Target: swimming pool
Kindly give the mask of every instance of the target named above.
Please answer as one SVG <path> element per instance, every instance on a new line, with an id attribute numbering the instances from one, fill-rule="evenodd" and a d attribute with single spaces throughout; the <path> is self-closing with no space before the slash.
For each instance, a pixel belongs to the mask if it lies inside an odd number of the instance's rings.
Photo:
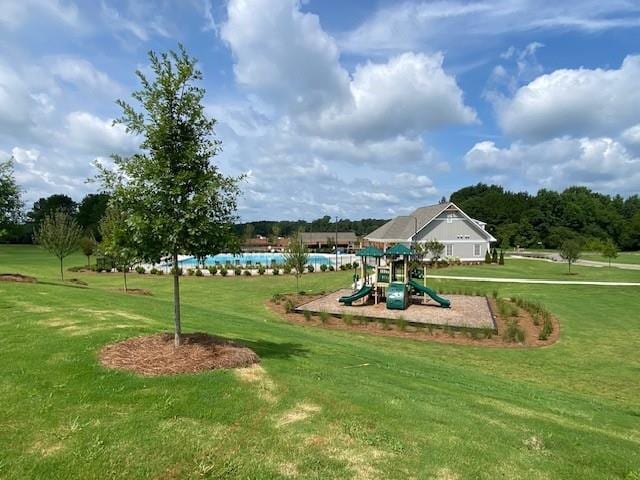
<path id="1" fill-rule="evenodd" d="M 284 264 L 284 255 L 281 253 L 244 253 L 236 255 L 225 253 L 207 257 L 205 261 L 205 265 L 224 265 L 228 264 L 233 266 L 238 265 L 255 265 L 259 264 L 267 267 L 273 263 L 280 265 Z M 309 254 L 309 259 L 308 264 L 318 266 L 323 264 L 330 265 L 334 263 L 335 256 L 328 254 Z M 198 264 L 194 256 L 183 260 L 179 262 L 182 267 L 194 267 Z"/>

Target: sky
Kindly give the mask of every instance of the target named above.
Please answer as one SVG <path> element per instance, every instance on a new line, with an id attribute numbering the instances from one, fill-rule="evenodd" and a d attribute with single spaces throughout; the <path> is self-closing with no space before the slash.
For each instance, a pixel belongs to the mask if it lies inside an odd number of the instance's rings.
<path id="1" fill-rule="evenodd" d="M 134 153 L 141 142 L 112 121 L 121 114 L 115 99 L 128 99 L 139 86 L 135 71 L 149 72 L 148 52 L 175 49 L 180 42 L 197 59 L 204 76 L 206 111 L 217 120 L 216 135 L 224 149 L 214 160 L 227 175 L 244 175 L 238 213 L 241 220 L 311 219 L 326 215 L 344 218 L 388 218 L 434 202 L 462 187 L 480 182 L 499 184 L 510 190 L 562 189 L 570 185 L 583 185 L 603 193 L 628 195 L 640 192 L 640 3 L 636 0 L 438 0 L 434 1 L 250 0 L 0 0 L 0 161 L 13 156 L 17 178 L 27 205 L 44 196 L 60 192 L 78 200 L 99 188 L 86 180 L 96 174 L 94 160 Z"/>

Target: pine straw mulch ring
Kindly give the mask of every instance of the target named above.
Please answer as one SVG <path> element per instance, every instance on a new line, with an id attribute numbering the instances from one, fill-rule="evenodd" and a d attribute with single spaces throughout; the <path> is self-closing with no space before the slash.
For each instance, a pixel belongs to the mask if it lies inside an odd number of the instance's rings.
<path id="1" fill-rule="evenodd" d="M 37 279 L 34 277 L 24 275 L 16 273 L 11 274 L 0 274 L 0 281 L 16 282 L 23 283 L 36 283 Z"/>
<path id="2" fill-rule="evenodd" d="M 99 353 L 99 360 L 104 367 L 131 371 L 146 376 L 171 375 L 186 373 L 195 373 L 214 369 L 247 367 L 260 362 L 258 355 L 252 350 L 244 346 L 231 341 L 204 333 L 198 332 L 183 335 L 182 339 L 183 343 L 179 348 L 175 348 L 173 334 L 164 333 L 133 338 L 105 346 Z"/>

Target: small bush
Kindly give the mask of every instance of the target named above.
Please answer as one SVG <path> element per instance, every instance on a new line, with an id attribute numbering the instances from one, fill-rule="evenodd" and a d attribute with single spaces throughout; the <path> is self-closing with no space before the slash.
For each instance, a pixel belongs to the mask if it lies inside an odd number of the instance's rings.
<path id="1" fill-rule="evenodd" d="M 307 270 L 309 273 L 313 273 L 314 271 L 315 270 L 313 265 L 309 264 L 308 266 L 307 264 Z"/>
<path id="2" fill-rule="evenodd" d="M 429 334 L 429 335 L 433 335 L 434 331 L 434 326 L 431 324 L 427 324 L 427 330 Z"/>
<path id="3" fill-rule="evenodd" d="M 284 305 L 285 311 L 286 313 L 290 313 L 294 311 L 295 307 L 292 301 L 291 300 L 287 300 Z"/>
<path id="4" fill-rule="evenodd" d="M 145 268 L 141 266 L 138 266 L 135 268 L 135 272 L 139 274 L 146 274 L 146 272 Z"/>
<path id="5" fill-rule="evenodd" d="M 499 294 L 497 290 L 493 290 L 492 292 L 492 296 L 496 301 L 498 298 L 498 296 Z"/>
<path id="6" fill-rule="evenodd" d="M 505 341 L 515 343 L 515 342 L 520 343 L 524 342 L 525 338 L 525 333 L 523 329 L 519 326 L 518 322 L 514 320 L 510 320 L 507 324 L 503 337 Z"/>
<path id="7" fill-rule="evenodd" d="M 493 330 L 490 328 L 484 328 L 482 331 L 484 338 L 489 339 L 491 339 L 493 335 Z"/>
<path id="8" fill-rule="evenodd" d="M 222 267 L 220 270 L 220 275 L 224 277 L 226 277 L 228 275 L 228 271 L 226 267 Z"/>
<path id="9" fill-rule="evenodd" d="M 244 276 L 250 276 L 252 275 L 250 270 L 244 270 L 243 273 Z"/>
<path id="10" fill-rule="evenodd" d="M 195 271 L 195 276 L 200 277 L 204 276 L 203 275 L 203 273 L 201 269 L 199 268 L 198 267 Z"/>
<path id="11" fill-rule="evenodd" d="M 471 329 L 469 332 L 471 339 L 476 340 L 480 339 L 481 337 L 481 332 L 476 329 Z"/>
<path id="12" fill-rule="evenodd" d="M 345 270 L 350 270 L 352 268 L 352 264 L 351 263 L 347 263 L 346 265 L 345 263 Z"/>
<path id="13" fill-rule="evenodd" d="M 280 271 L 278 267 L 274 266 L 273 266 L 272 270 L 272 274 L 277 276 L 278 275 L 280 274 Z"/>
<path id="14" fill-rule="evenodd" d="M 343 319 L 344 324 L 349 326 L 353 325 L 353 316 L 349 314 L 346 314 L 342 316 L 342 321 Z"/>
<path id="15" fill-rule="evenodd" d="M 177 275 L 179 276 L 181 276 L 185 273 L 184 272 L 183 268 L 179 267 L 178 268 L 174 267 L 171 270 L 171 275 L 175 275 L 177 271 Z"/>
<path id="16" fill-rule="evenodd" d="M 366 319 L 364 316 L 360 315 L 356 315 L 354 318 L 356 322 L 360 325 L 366 324 Z"/>
<path id="17" fill-rule="evenodd" d="M 234 276 L 240 276 L 242 274 L 242 270 L 240 266 L 234 268 Z"/>
<path id="18" fill-rule="evenodd" d="M 192 268 L 188 268 L 187 271 L 188 276 L 193 276 L 195 273 L 194 269 Z"/>
<path id="19" fill-rule="evenodd" d="M 492 258 L 490 253 L 488 249 L 485 254 L 484 264 L 491 264 L 492 262 Z"/>
<path id="20" fill-rule="evenodd" d="M 162 269 L 158 269 L 156 272 L 156 276 L 157 275 L 161 276 L 164 275 L 164 271 Z"/>
<path id="21" fill-rule="evenodd" d="M 380 321 L 383 330 L 390 330 L 391 328 L 388 319 L 385 318 Z"/>
<path id="22" fill-rule="evenodd" d="M 327 265 L 325 264 L 321 264 L 320 267 L 321 272 L 325 272 L 327 269 Z"/>
<path id="23" fill-rule="evenodd" d="M 539 339 L 542 340 L 547 340 L 552 332 L 553 332 L 553 325 L 551 320 L 550 317 L 545 317 L 544 319 L 542 328 L 539 334 Z"/>
<path id="24" fill-rule="evenodd" d="M 345 271 L 346 269 L 345 265 L 343 264 L 339 266 L 340 271 Z"/>
<path id="25" fill-rule="evenodd" d="M 306 295 L 306 291 L 302 290 L 298 292 L 299 295 L 304 296 Z"/>
<path id="26" fill-rule="evenodd" d="M 306 321 L 310 321 L 312 316 L 312 313 L 308 310 L 304 310 L 303 313 L 304 318 Z"/>
<path id="27" fill-rule="evenodd" d="M 152 275 L 156 275 L 158 271 L 159 270 L 154 267 L 152 267 L 149 273 Z"/>
<path id="28" fill-rule="evenodd" d="M 355 261 L 352 265 L 354 269 L 357 269 L 359 266 L 359 262 Z"/>
<path id="29" fill-rule="evenodd" d="M 292 270 L 291 266 L 287 265 L 286 264 L 283 268 L 283 273 L 287 275 L 291 274 Z"/>
<path id="30" fill-rule="evenodd" d="M 505 261 L 504 260 L 504 252 L 501 250 L 499 257 L 498 265 L 504 265 Z"/>
<path id="31" fill-rule="evenodd" d="M 402 331 L 406 331 L 407 327 L 407 323 L 406 319 L 402 316 L 400 316 L 395 322 L 398 329 L 398 330 Z"/>
<path id="32" fill-rule="evenodd" d="M 538 326 L 540 325 L 540 317 L 538 313 L 533 313 L 532 315 L 532 319 L 533 325 Z"/>
<path id="33" fill-rule="evenodd" d="M 273 303 L 279 304 L 283 297 L 282 294 L 278 293 L 274 293 L 276 294 L 273 294 L 271 299 Z"/>
<path id="34" fill-rule="evenodd" d="M 329 265 L 328 270 L 329 268 L 330 273 L 331 272 L 335 271 L 335 267 L 333 265 Z"/>
<path id="35" fill-rule="evenodd" d="M 327 324 L 329 320 L 329 313 L 325 311 L 321 311 L 319 315 L 321 320 L 322 324 Z"/>
<path id="36" fill-rule="evenodd" d="M 260 265 L 258 269 L 258 273 L 259 275 L 263 275 L 267 272 L 266 271 L 265 267 L 261 265 L 261 267 Z"/>
<path id="37" fill-rule="evenodd" d="M 211 266 L 207 268 L 211 276 L 215 276 L 217 274 L 218 270 L 216 266 Z"/>

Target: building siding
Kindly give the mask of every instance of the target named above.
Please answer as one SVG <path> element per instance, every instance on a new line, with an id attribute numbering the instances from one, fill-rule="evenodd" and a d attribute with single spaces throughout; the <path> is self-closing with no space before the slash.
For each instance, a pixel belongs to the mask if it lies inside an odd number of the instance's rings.
<path id="1" fill-rule="evenodd" d="M 451 223 L 447 223 L 447 212 L 443 212 L 421 231 L 417 235 L 416 240 L 419 242 L 424 242 L 435 239 L 441 242 L 448 240 L 452 241 L 459 240 L 472 240 L 486 243 L 486 239 L 479 233 L 477 229 L 472 226 L 470 221 L 457 212 L 451 213 L 453 216 Z M 461 236 L 464 238 L 457 238 Z"/>

